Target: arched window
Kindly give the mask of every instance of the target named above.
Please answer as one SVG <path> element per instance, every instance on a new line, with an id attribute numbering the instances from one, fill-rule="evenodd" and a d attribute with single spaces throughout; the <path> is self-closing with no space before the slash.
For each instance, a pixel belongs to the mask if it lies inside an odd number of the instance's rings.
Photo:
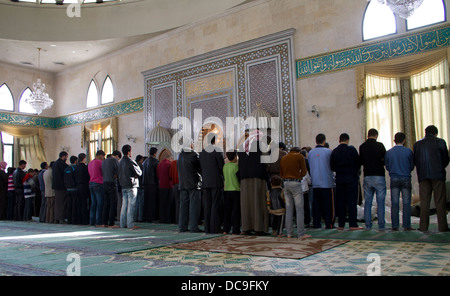
<path id="1" fill-rule="evenodd" d="M 446 16 L 445 5 L 443 0 L 425 0 L 422 4 L 415 12 L 412 16 L 407 19 L 407 29 L 409 30 L 418 28 L 437 23 L 443 22 L 446 20 Z"/>
<path id="2" fill-rule="evenodd" d="M 367 6 L 364 16 L 363 23 L 363 41 L 368 40 L 397 33 L 396 21 L 394 13 L 385 5 L 380 4 L 377 0 L 371 0 Z"/>
<path id="3" fill-rule="evenodd" d="M 87 106 L 88 108 L 98 106 L 99 103 L 97 86 L 94 81 L 95 80 L 91 80 L 88 90 L 87 97 Z"/>
<path id="4" fill-rule="evenodd" d="M 32 92 L 30 88 L 26 88 L 22 94 L 19 100 L 19 112 L 24 113 L 35 114 L 37 113 L 35 109 L 32 106 L 25 102 L 25 99 L 31 96 Z"/>
<path id="5" fill-rule="evenodd" d="M 107 76 L 105 80 L 102 88 L 101 103 L 102 104 L 110 103 L 114 101 L 114 90 L 112 82 L 109 76 Z"/>
<path id="6" fill-rule="evenodd" d="M 2 84 L 0 87 L 0 108 L 1 110 L 10 111 L 14 111 L 14 100 L 11 92 L 9 88 L 6 84 Z"/>

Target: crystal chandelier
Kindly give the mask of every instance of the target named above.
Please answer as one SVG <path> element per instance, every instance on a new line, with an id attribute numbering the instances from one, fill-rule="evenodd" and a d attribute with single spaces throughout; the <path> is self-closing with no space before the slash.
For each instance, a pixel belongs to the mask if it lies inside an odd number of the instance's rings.
<path id="1" fill-rule="evenodd" d="M 424 0 L 378 0 L 381 4 L 386 5 L 395 13 L 401 17 L 406 19 L 407 18 L 414 14 L 415 10 L 419 7 L 420 7 Z"/>
<path id="2" fill-rule="evenodd" d="M 41 79 L 39 78 L 38 77 L 37 82 L 33 83 L 33 88 L 34 90 L 29 97 L 25 98 L 25 102 L 31 106 L 36 112 L 38 115 L 44 110 L 49 108 L 53 105 L 53 101 L 45 91 L 45 84 L 41 83 Z M 39 73 L 40 71 L 40 54 L 41 48 L 38 48 L 39 52 L 39 58 L 38 63 Z"/>

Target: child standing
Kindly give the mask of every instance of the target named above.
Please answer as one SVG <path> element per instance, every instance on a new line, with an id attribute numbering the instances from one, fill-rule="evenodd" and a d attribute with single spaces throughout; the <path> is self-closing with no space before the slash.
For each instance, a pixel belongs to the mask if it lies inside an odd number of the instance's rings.
<path id="1" fill-rule="evenodd" d="M 267 191 L 267 205 L 269 213 L 272 215 L 272 231 L 273 235 L 282 236 L 282 232 L 286 210 L 283 190 L 281 186 L 281 180 L 280 176 L 275 175 L 271 177 L 271 189 Z"/>
<path id="2" fill-rule="evenodd" d="M 33 209 L 33 205 L 35 194 L 34 190 L 35 186 L 35 183 L 33 179 L 34 174 L 34 170 L 30 169 L 23 179 L 24 195 L 25 200 L 24 217 L 24 221 L 28 221 L 32 220 L 32 216 L 34 212 Z"/>
<path id="3" fill-rule="evenodd" d="M 223 168 L 224 182 L 224 221 L 223 230 L 224 234 L 228 234 L 232 227 L 232 234 L 240 234 L 240 219 L 241 215 L 240 202 L 240 189 L 239 170 L 237 161 L 237 154 L 234 150 L 233 152 L 227 152 L 226 155 L 229 162 L 226 163 Z"/>

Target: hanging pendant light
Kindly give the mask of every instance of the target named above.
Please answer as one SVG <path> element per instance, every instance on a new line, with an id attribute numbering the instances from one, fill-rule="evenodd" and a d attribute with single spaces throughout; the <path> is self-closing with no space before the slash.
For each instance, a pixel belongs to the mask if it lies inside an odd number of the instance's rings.
<path id="1" fill-rule="evenodd" d="M 40 72 L 40 54 L 41 48 L 38 48 L 38 65 L 39 73 L 38 77 L 37 82 L 33 83 L 33 89 L 34 89 L 29 97 L 25 98 L 25 102 L 31 106 L 36 112 L 38 115 L 42 113 L 42 111 L 49 108 L 53 105 L 53 101 L 45 91 L 45 84 L 41 82 L 41 79 L 39 78 Z"/>
<path id="2" fill-rule="evenodd" d="M 420 7 L 424 0 L 378 0 L 381 4 L 386 5 L 395 13 L 401 17 L 406 19 L 407 18 L 413 15 L 416 9 Z"/>

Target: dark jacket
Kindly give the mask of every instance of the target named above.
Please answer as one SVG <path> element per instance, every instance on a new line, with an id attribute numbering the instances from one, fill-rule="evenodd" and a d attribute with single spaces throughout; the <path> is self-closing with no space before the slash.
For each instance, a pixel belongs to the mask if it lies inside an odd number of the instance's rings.
<path id="1" fill-rule="evenodd" d="M 266 164 L 261 163 L 261 159 L 262 153 L 259 147 L 259 141 L 254 141 L 249 151 L 255 151 L 247 154 L 241 146 L 238 153 L 239 159 L 239 166 L 240 178 L 241 180 L 251 178 L 257 178 L 262 179 L 269 183 L 270 183 L 270 178 L 268 173 Z"/>
<path id="2" fill-rule="evenodd" d="M 414 161 L 417 171 L 418 179 L 419 183 L 426 179 L 435 180 L 439 180 L 446 181 L 446 171 L 445 169 L 449 163 L 449 152 L 445 140 L 439 138 L 435 136 L 427 135 L 423 139 L 416 142 L 413 147 L 414 155 Z"/>
<path id="3" fill-rule="evenodd" d="M 119 183 L 122 189 L 138 188 L 139 184 L 138 181 L 138 177 L 142 175 L 142 172 L 138 164 L 134 160 L 127 156 L 123 156 L 119 163 L 118 171 L 119 175 Z"/>
<path id="4" fill-rule="evenodd" d="M 145 160 L 143 164 L 142 175 L 142 185 L 158 185 L 157 170 L 157 166 L 159 162 L 156 158 L 152 157 L 149 157 L 149 158 Z"/>
<path id="5" fill-rule="evenodd" d="M 383 144 L 375 139 L 369 137 L 359 148 L 359 152 L 361 163 L 363 167 L 364 176 L 385 176 L 385 167 L 384 169 L 385 161 L 385 156 L 386 150 Z"/>
<path id="6" fill-rule="evenodd" d="M 13 180 L 15 189 L 22 189 L 23 191 L 23 178 L 24 178 L 26 174 L 25 171 L 20 168 L 17 168 L 13 173 Z"/>
<path id="7" fill-rule="evenodd" d="M 223 154 L 217 151 L 207 152 L 210 150 L 204 150 L 200 153 L 199 158 L 202 175 L 202 188 L 220 188 L 224 187 L 224 182 L 223 171 L 224 161 Z"/>
<path id="8" fill-rule="evenodd" d="M 56 160 L 52 167 L 52 179 L 53 177 L 52 184 L 52 189 L 57 190 L 66 190 L 64 183 L 64 171 L 68 166 L 68 164 L 60 158 Z"/>
<path id="9" fill-rule="evenodd" d="M 353 181 L 359 177 L 359 171 L 361 166 L 359 158 L 358 152 L 355 147 L 345 144 L 341 144 L 333 150 L 331 155 L 330 162 L 331 169 L 336 173 L 336 182 L 340 182 Z"/>
<path id="10" fill-rule="evenodd" d="M 89 186 L 90 177 L 87 165 L 83 163 L 79 163 L 74 173 L 75 177 L 75 182 L 76 180 L 77 187 L 88 186 Z"/>
<path id="11" fill-rule="evenodd" d="M 183 149 L 179 156 L 177 163 L 177 167 L 179 178 L 179 190 L 186 190 L 201 189 L 202 184 L 201 165 L 200 167 L 199 154 L 192 150 L 188 150 Z"/>

